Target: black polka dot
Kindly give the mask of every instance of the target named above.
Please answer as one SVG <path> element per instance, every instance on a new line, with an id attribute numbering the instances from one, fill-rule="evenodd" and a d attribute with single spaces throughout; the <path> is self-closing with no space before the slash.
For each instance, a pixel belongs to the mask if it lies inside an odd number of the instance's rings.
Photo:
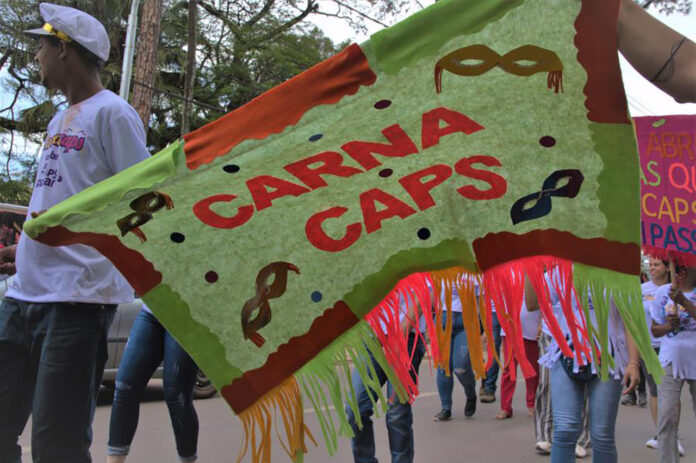
<path id="1" fill-rule="evenodd" d="M 426 240 L 430 238 L 431 234 L 431 233 L 429 229 L 424 227 L 425 228 L 420 228 L 417 233 L 418 237 L 423 240 Z"/>
<path id="2" fill-rule="evenodd" d="M 218 281 L 219 277 L 217 273 L 213 271 L 210 271 L 205 274 L 205 278 L 208 283 L 215 283 Z"/>
<path id="3" fill-rule="evenodd" d="M 379 110 L 388 108 L 392 103 L 392 101 L 387 99 L 384 99 L 380 100 L 374 104 L 374 108 L 379 109 Z"/>
<path id="4" fill-rule="evenodd" d="M 181 233 L 175 232 L 170 235 L 171 242 L 172 241 L 175 243 L 183 243 L 185 240 L 185 235 Z"/>
<path id="5" fill-rule="evenodd" d="M 379 171 L 379 176 L 383 178 L 385 178 L 389 177 L 393 174 L 393 170 L 388 168 L 386 168 Z"/>
<path id="6" fill-rule="evenodd" d="M 238 165 L 234 164 L 228 164 L 223 167 L 223 170 L 228 173 L 235 173 L 239 171 L 240 169 L 240 167 Z"/>
<path id="7" fill-rule="evenodd" d="M 323 137 L 323 134 L 320 133 L 312 135 L 309 139 L 310 142 L 315 142 L 319 140 Z"/>
<path id="8" fill-rule="evenodd" d="M 323 298 L 323 297 L 322 293 L 318 291 L 314 291 L 311 295 L 311 300 L 316 303 L 320 302 Z"/>
<path id="9" fill-rule="evenodd" d="M 539 143 L 544 147 L 548 148 L 552 147 L 556 144 L 556 140 L 554 137 L 546 135 L 547 136 L 544 136 L 539 139 Z"/>

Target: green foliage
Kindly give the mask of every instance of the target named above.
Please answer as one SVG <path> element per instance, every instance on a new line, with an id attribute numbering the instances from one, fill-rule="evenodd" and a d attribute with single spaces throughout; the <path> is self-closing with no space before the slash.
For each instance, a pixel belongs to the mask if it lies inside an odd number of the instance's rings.
<path id="1" fill-rule="evenodd" d="M 0 178 L 0 203 L 28 206 L 32 190 L 32 183 L 28 179 L 14 180 L 8 180 Z"/>

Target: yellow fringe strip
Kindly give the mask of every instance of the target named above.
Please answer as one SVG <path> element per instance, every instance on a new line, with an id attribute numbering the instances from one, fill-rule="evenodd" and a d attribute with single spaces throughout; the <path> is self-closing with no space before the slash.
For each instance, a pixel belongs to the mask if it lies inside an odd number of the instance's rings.
<path id="1" fill-rule="evenodd" d="M 305 434 L 317 446 L 316 441 L 304 422 L 302 399 L 299 386 L 294 376 L 290 377 L 265 395 L 245 411 L 239 414 L 244 430 L 243 446 L 240 450 L 237 460 L 238 463 L 245 457 L 251 444 L 252 463 L 271 463 L 271 429 L 275 421 L 275 431 L 278 439 L 291 460 L 300 462 L 307 451 L 305 443 Z M 286 436 L 285 440 L 281 438 L 278 428 L 277 412 L 280 411 Z"/>
<path id="2" fill-rule="evenodd" d="M 443 329 L 442 319 L 444 310 L 451 312 L 452 290 L 456 275 L 458 273 L 459 267 L 435 272 L 431 272 L 436 300 L 436 306 L 439 310 L 435 310 L 435 339 L 430 341 L 438 342 L 440 353 L 439 361 L 435 360 L 435 366 L 444 370 L 448 377 L 450 374 L 450 358 L 451 342 L 452 324 L 451 317 L 447 316 L 446 322 Z M 445 307 L 441 307 L 441 295 L 444 289 L 445 295 Z"/>
<path id="3" fill-rule="evenodd" d="M 462 305 L 462 315 L 464 327 L 467 333 L 467 340 L 472 366 L 477 379 L 485 378 L 486 371 L 483 353 L 483 345 L 479 335 L 481 328 L 475 286 L 478 282 L 479 288 L 483 288 L 481 275 L 470 272 L 461 267 L 454 267 L 449 269 L 431 272 L 437 297 L 440 298 L 444 287 L 445 301 L 445 307 L 436 312 L 436 323 L 437 341 L 440 347 L 442 359 L 436 366 L 442 368 L 449 376 L 450 351 L 452 327 L 451 322 L 451 317 L 447 316 L 447 321 L 443 329 L 442 324 L 442 318 L 444 310 L 451 311 L 452 297 L 454 288 L 458 292 Z M 482 316 L 488 342 L 492 343 L 492 331 Z M 480 302 L 483 303 L 483 296 Z"/>

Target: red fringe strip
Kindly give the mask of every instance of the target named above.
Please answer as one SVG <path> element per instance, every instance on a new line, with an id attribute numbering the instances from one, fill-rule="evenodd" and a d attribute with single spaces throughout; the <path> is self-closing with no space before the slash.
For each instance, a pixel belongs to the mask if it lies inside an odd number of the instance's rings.
<path id="1" fill-rule="evenodd" d="M 419 328 L 419 322 L 421 313 L 425 312 L 426 327 L 431 336 L 435 333 L 435 328 L 432 314 L 439 309 L 439 305 L 431 293 L 432 281 L 430 274 L 426 273 L 416 273 L 401 280 L 396 286 L 365 318 L 372 328 L 383 347 L 386 359 L 405 388 L 410 402 L 418 395 L 417 383 L 413 379 L 411 375 L 412 367 L 411 363 L 415 350 L 415 343 L 412 350 L 408 350 L 408 334 L 410 329 L 414 329 L 415 333 L 422 338 Z M 400 318 L 401 300 L 413 306 L 415 315 L 414 319 L 409 318 L 405 319 L 406 330 L 402 329 Z M 440 350 L 437 342 L 430 345 L 430 354 L 433 359 L 440 357 Z"/>
<path id="2" fill-rule="evenodd" d="M 365 317 L 384 348 L 386 358 L 407 391 L 409 400 L 413 400 L 418 393 L 417 384 L 411 377 L 411 361 L 414 351 L 408 349 L 408 329 L 403 329 L 399 320 L 402 301 L 414 306 L 415 319 L 409 319 L 406 324 L 422 337 L 418 329 L 421 314 L 425 314 L 430 354 L 434 364 L 448 371 L 451 325 L 442 326 L 443 310 L 448 310 L 452 301 L 439 302 L 443 288 L 446 296 L 451 297 L 453 284 L 459 293 L 466 292 L 461 282 L 467 279 L 472 282 L 477 278 L 481 285 L 481 294 L 478 309 L 474 303 L 462 303 L 463 310 L 471 317 L 480 317 L 488 342 L 488 359 L 486 371 L 496 360 L 502 368 L 510 367 L 512 357 L 517 360 L 525 377 L 534 376 L 534 369 L 525 355 L 524 342 L 521 325 L 521 310 L 524 299 L 525 277 L 529 280 L 537 295 L 542 316 L 564 355 L 575 356 L 580 364 L 585 364 L 585 359 L 591 359 L 593 347 L 591 332 L 583 311 L 576 317 L 573 305 L 581 307 L 580 298 L 573 284 L 573 266 L 571 261 L 548 256 L 535 256 L 506 263 L 488 270 L 481 275 L 472 274 L 463 269 L 452 269 L 435 272 L 414 274 L 400 281 L 394 289 Z M 571 350 L 552 309 L 545 271 L 553 272 L 558 276 L 550 281 L 559 297 L 563 314 L 570 333 L 575 353 Z M 508 338 L 504 365 L 493 348 L 492 323 L 492 307 L 496 308 L 498 319 Z M 472 356 L 483 356 L 477 333 L 468 339 L 473 366 L 482 360 Z M 516 371 L 510 370 L 511 378 L 516 380 Z"/>
<path id="3" fill-rule="evenodd" d="M 696 255 L 688 254 L 647 245 L 642 245 L 643 254 L 665 260 L 672 260 L 678 264 L 689 267 L 696 267 Z"/>

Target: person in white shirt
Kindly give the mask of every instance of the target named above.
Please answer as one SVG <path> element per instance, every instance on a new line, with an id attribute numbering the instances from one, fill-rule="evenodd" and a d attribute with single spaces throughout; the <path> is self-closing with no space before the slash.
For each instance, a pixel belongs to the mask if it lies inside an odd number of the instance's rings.
<path id="1" fill-rule="evenodd" d="M 651 311 L 653 322 L 651 328 L 653 336 L 661 339 L 659 358 L 665 372 L 662 382 L 658 387 L 658 439 L 661 463 L 671 463 L 678 462 L 680 457 L 678 435 L 681 404 L 680 396 L 683 386 L 687 384 L 691 393 L 693 410 L 696 416 L 696 268 L 686 268 L 677 274 L 677 282 L 659 287 Z"/>
<path id="2" fill-rule="evenodd" d="M 91 426 L 97 394 L 107 356 L 106 337 L 117 304 L 133 300 L 133 289 L 109 261 L 92 248 L 80 245 L 52 247 L 36 242 L 23 234 L 16 246 L 0 249 L 0 273 L 17 273 L 0 308 L 0 462 L 19 463 L 22 455 L 18 440 L 28 419 L 32 415 L 32 452 L 35 463 L 90 463 Z M 55 115 L 48 126 L 28 211 L 33 216 L 148 157 L 144 127 L 135 110 L 125 101 L 102 86 L 98 71 L 108 58 L 110 47 L 109 38 L 102 24 L 92 16 L 72 8 L 42 3 L 39 8 L 45 22 L 44 27 L 24 32 L 39 39 L 40 47 L 36 55 L 42 85 L 65 94 L 69 106 Z"/>
<path id="3" fill-rule="evenodd" d="M 576 444 L 582 428 L 583 397 L 586 393 L 589 397 L 589 409 L 590 431 L 593 448 L 593 462 L 618 463 L 618 458 L 615 440 L 615 427 L 622 387 L 622 377 L 626 387 L 625 392 L 635 389 L 640 377 L 639 364 L 640 357 L 637 348 L 626 331 L 618 312 L 612 302 L 608 322 L 609 347 L 615 360 L 614 367 L 609 369 L 610 377 L 607 381 L 602 381 L 598 374 L 599 369 L 590 356 L 580 353 L 572 343 L 571 330 L 567 321 L 556 289 L 569 288 L 569 283 L 557 268 L 546 274 L 546 282 L 553 311 L 563 333 L 574 351 L 574 357 L 581 357 L 585 363 L 581 372 L 578 360 L 564 357 L 556 339 L 552 340 L 545 355 L 539 359 L 540 365 L 550 370 L 551 397 L 554 428 L 551 452 L 551 463 L 572 463 L 576 457 Z M 531 284 L 527 278 L 525 293 L 526 304 L 530 311 L 539 310 L 539 301 Z M 580 308 L 573 296 L 571 302 L 574 318 L 581 321 Z M 591 296 L 588 302 L 591 322 L 597 325 Z M 578 329 L 578 337 L 582 340 L 582 334 Z"/>
<path id="4" fill-rule="evenodd" d="M 651 311 L 658 289 L 668 283 L 670 279 L 668 266 L 668 262 L 655 257 L 649 257 L 649 270 L 651 279 L 641 285 L 643 305 L 646 316 L 647 327 L 652 326 L 652 318 Z M 644 362 L 641 359 L 641 368 L 649 389 L 650 399 L 649 399 L 651 414 L 655 426 L 657 429 L 658 401 L 658 392 L 657 385 L 653 377 L 648 372 Z M 661 338 L 657 338 L 651 334 L 652 347 L 659 356 Z M 657 434 L 646 442 L 646 447 L 657 449 L 658 447 Z"/>
<path id="5" fill-rule="evenodd" d="M 452 286 L 451 302 L 447 301 L 445 288 L 442 289 L 441 302 L 443 309 L 442 323 L 444 328 L 448 315 L 453 319 L 451 323 L 452 329 L 450 343 L 449 368 L 450 375 L 446 373 L 444 369 L 438 367 L 436 379 L 441 406 L 441 410 L 433 417 L 433 421 L 447 421 L 451 419 L 452 397 L 455 376 L 464 389 L 467 398 L 464 410 L 465 417 L 470 418 L 475 414 L 477 398 L 476 389 L 476 380 L 472 367 L 468 347 L 467 333 L 464 327 L 462 311 L 462 301 L 456 285 Z M 476 310 L 476 307 L 470 307 L 466 310 Z M 445 309 L 449 302 L 449 312 Z M 473 333 L 475 337 L 480 333 Z"/>
<path id="6" fill-rule="evenodd" d="M 533 417 L 534 412 L 536 392 L 539 380 L 539 366 L 538 361 L 539 355 L 538 340 L 541 330 L 541 316 L 539 311 L 530 312 L 523 300 L 520 315 L 520 322 L 524 344 L 525 356 L 534 368 L 535 375 L 529 378 L 525 378 L 526 396 L 526 403 L 528 410 L 528 417 Z M 502 350 L 505 354 L 505 365 L 501 381 L 501 410 L 494 418 L 502 420 L 513 416 L 512 401 L 516 386 L 516 381 L 512 380 L 511 369 L 517 371 L 518 361 L 512 353 L 511 339 L 509 341 L 503 328 L 501 332 L 502 342 Z"/>
<path id="7" fill-rule="evenodd" d="M 408 401 L 402 402 L 396 397 L 394 388 L 378 361 L 370 353 L 369 357 L 361 360 L 371 367 L 366 368 L 377 376 L 371 378 L 379 383 L 380 387 L 387 383 L 388 410 L 385 416 L 392 463 L 413 463 L 415 454 L 413 428 L 413 417 L 411 405 Z M 359 418 L 350 405 L 346 404 L 345 410 L 348 422 L 355 436 L 350 441 L 355 463 L 377 463 L 374 432 L 372 417 L 379 394 L 369 386 L 365 385 L 357 367 L 353 371 L 351 381 L 357 402 Z M 419 366 L 426 352 L 423 333 L 427 329 L 422 307 L 416 312 L 416 300 L 399 295 L 399 333 L 392 331 L 392 336 L 406 335 L 407 339 L 407 347 L 410 357 L 409 373 L 413 381 L 417 385 Z M 378 328 L 373 326 L 374 330 L 380 330 L 384 337 L 383 344 L 389 343 L 390 329 L 384 320 L 380 319 Z M 415 313 L 421 313 L 419 320 L 415 320 Z"/>

